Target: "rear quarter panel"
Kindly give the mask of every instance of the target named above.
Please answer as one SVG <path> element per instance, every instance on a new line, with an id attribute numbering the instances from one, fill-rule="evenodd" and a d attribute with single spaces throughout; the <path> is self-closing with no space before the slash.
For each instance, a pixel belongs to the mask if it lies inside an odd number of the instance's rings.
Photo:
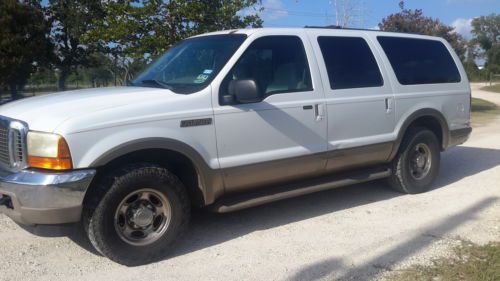
<path id="1" fill-rule="evenodd" d="M 471 93 L 469 81 L 460 60 L 446 40 L 440 38 L 425 36 L 418 36 L 401 34 L 400 37 L 406 37 L 433 40 L 437 40 L 443 43 L 450 53 L 459 71 L 461 77 L 461 81 L 457 83 L 427 84 L 417 85 L 401 85 L 398 80 L 390 63 L 382 48 L 378 42 L 376 37 L 381 34 L 371 34 L 371 39 L 380 51 L 384 63 L 387 67 L 394 91 L 396 122 L 395 132 L 400 132 L 405 121 L 411 114 L 418 110 L 427 108 L 434 109 L 442 113 L 446 120 L 449 130 L 454 130 L 464 128 L 470 126 L 470 97 Z"/>

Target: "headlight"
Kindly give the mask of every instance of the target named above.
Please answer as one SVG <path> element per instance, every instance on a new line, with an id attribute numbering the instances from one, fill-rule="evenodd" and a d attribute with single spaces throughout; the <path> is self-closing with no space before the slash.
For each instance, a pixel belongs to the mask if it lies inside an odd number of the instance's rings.
<path id="1" fill-rule="evenodd" d="M 62 136 L 55 134 L 30 131 L 27 136 L 28 165 L 33 168 L 38 168 L 56 170 L 67 170 L 72 169 L 72 161 L 69 148 L 65 140 Z"/>

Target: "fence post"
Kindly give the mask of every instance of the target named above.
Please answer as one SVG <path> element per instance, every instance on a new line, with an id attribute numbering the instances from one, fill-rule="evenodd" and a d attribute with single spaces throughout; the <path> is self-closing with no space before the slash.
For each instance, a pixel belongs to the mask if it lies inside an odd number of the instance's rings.
<path id="1" fill-rule="evenodd" d="M 490 73 L 490 80 L 489 85 L 492 86 L 493 84 L 493 79 L 496 77 L 500 77 L 500 74 L 498 74 Z"/>

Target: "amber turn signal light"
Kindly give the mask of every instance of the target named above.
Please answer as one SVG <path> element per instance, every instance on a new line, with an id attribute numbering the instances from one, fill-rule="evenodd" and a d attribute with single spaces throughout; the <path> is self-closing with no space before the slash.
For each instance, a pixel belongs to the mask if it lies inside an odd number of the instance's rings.
<path id="1" fill-rule="evenodd" d="M 56 153 L 47 153 L 47 155 L 39 155 L 43 153 L 32 155 L 29 150 L 30 145 L 28 145 L 28 165 L 32 168 L 36 168 L 54 170 L 69 170 L 73 168 L 71 156 L 69 148 L 67 143 L 63 137 L 59 136 L 58 135 L 56 140 L 52 142 L 54 147 L 46 149 L 52 151 Z M 41 141 L 46 145 L 52 143 L 49 139 L 48 141 Z M 34 136 L 33 138 L 35 141 L 38 136 Z M 54 135 L 52 135 L 49 137 L 53 139 Z M 43 147 L 42 149 L 37 149 L 44 151 Z"/>

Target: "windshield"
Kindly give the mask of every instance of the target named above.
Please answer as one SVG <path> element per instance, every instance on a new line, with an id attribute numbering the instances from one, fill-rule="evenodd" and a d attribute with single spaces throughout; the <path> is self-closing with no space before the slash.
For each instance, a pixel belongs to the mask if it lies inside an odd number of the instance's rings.
<path id="1" fill-rule="evenodd" d="M 187 94 L 198 91 L 207 86 L 219 72 L 245 39 L 247 35 L 239 34 L 230 34 L 226 35 L 217 35 L 197 37 L 185 40 L 170 49 L 129 84 L 135 86 L 166 88 L 178 93 Z"/>

